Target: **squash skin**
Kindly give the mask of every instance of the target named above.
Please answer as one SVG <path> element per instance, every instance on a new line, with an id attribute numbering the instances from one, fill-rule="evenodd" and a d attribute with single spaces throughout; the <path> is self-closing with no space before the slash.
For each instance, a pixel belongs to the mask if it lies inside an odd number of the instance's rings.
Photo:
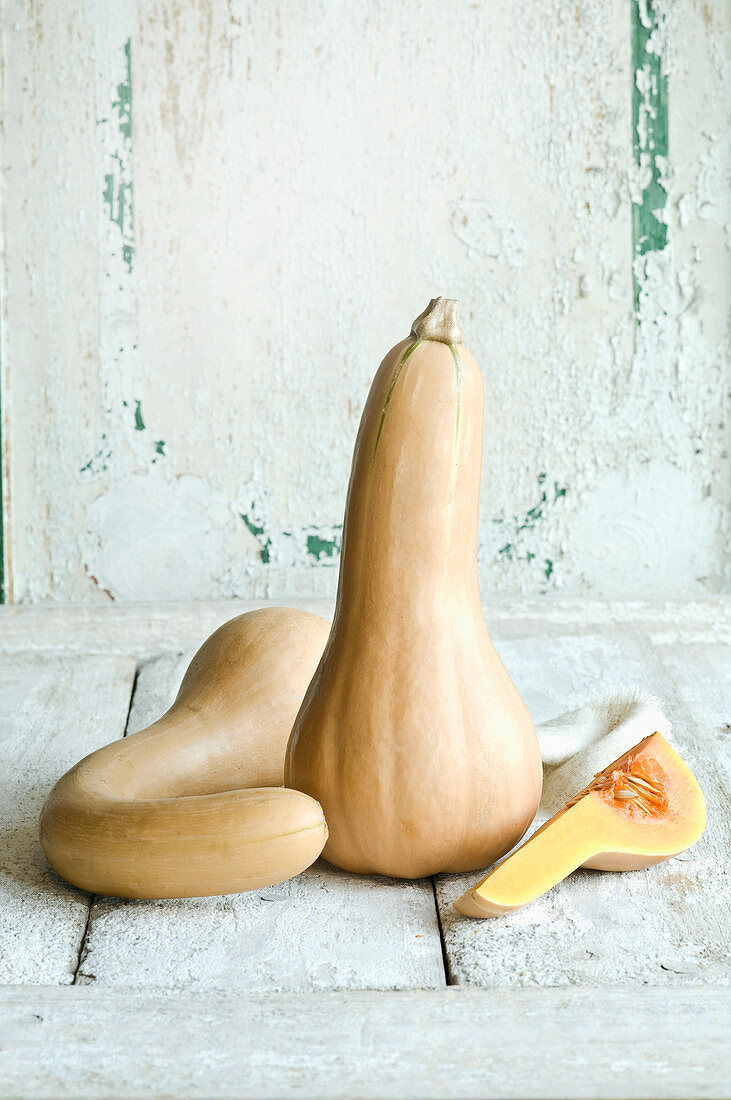
<path id="1" fill-rule="evenodd" d="M 287 608 L 270 608 L 238 616 L 215 631 L 193 658 L 173 705 L 163 717 L 147 729 L 107 745 L 80 761 L 56 783 L 45 803 L 40 820 L 40 842 L 51 866 L 74 886 L 97 893 L 130 898 L 164 898 L 202 896 L 255 889 L 293 876 L 316 860 L 328 834 L 320 805 L 305 794 L 278 786 L 283 780 L 284 752 L 292 723 L 329 631 L 329 624 L 318 615 Z"/>
<path id="2" fill-rule="evenodd" d="M 407 878 L 479 869 L 506 852 L 520 839 L 535 815 L 543 785 L 540 753 L 532 721 L 493 646 L 482 617 L 477 572 L 477 545 L 483 409 L 482 382 L 477 364 L 464 346 L 411 338 L 396 345 L 381 364 L 367 400 L 357 438 L 347 501 L 336 612 L 327 646 L 294 725 L 287 750 L 285 781 L 321 802 L 330 830 L 323 857 L 346 870 Z"/>

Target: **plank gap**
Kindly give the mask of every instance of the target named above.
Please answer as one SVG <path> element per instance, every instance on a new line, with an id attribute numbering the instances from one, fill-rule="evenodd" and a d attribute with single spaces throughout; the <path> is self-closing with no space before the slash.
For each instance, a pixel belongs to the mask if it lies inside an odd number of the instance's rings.
<path id="1" fill-rule="evenodd" d="M 138 687 L 138 683 L 140 674 L 140 665 L 138 661 L 136 664 L 125 722 L 122 737 L 126 738 L 129 732 L 130 720 L 133 710 Z"/>
<path id="2" fill-rule="evenodd" d="M 81 978 L 88 982 L 95 980 L 95 975 L 85 973 L 80 970 L 88 951 L 88 943 L 95 905 L 101 896 L 93 893 L 89 896 L 88 907 L 85 924 L 79 946 L 77 959 L 71 984 L 78 985 Z M 124 723 L 122 739 L 128 735 L 131 716 L 138 685 L 140 667 L 138 662 L 134 671 L 127 710 Z"/>
<path id="3" fill-rule="evenodd" d="M 451 971 L 443 927 L 438 896 L 437 893 L 436 876 L 432 876 L 431 881 L 437 920 L 440 942 L 445 982 L 447 986 L 455 984 L 452 980 Z"/>
<path id="4" fill-rule="evenodd" d="M 77 985 L 79 977 L 82 977 L 93 980 L 92 976 L 81 973 L 81 966 L 85 956 L 91 920 L 92 908 L 97 899 L 97 894 L 90 894 L 85 924 L 79 946 L 76 963 L 73 974 L 71 985 Z"/>

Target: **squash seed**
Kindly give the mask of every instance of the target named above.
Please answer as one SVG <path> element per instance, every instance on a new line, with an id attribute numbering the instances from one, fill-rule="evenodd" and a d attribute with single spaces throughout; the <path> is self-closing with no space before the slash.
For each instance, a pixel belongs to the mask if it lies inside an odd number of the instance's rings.
<path id="1" fill-rule="evenodd" d="M 630 782 L 645 788 L 655 794 L 659 793 L 658 789 L 654 784 L 640 776 L 632 775 L 627 777 Z"/>

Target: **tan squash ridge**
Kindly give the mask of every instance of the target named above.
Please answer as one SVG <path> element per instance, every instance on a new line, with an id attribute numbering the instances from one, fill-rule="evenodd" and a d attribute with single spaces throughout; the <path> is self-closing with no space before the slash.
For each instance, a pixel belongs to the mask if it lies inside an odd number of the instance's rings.
<path id="1" fill-rule="evenodd" d="M 323 806 L 330 834 L 323 854 L 330 862 L 352 871 L 410 878 L 482 867 L 513 847 L 533 819 L 541 794 L 541 760 L 532 721 L 492 644 L 482 616 L 477 571 L 477 541 L 483 417 L 482 381 L 476 362 L 463 345 L 456 302 L 441 298 L 433 300 L 414 324 L 411 335 L 388 352 L 373 382 L 358 431 L 347 501 L 335 619 L 325 652 L 297 717 L 287 750 L 286 783 L 315 797 Z"/>
<path id="2" fill-rule="evenodd" d="M 682 853 L 700 837 L 707 823 L 703 794 L 690 769 L 660 733 L 655 732 L 602 771 L 520 847 L 454 904 L 458 912 L 471 917 L 494 917 L 523 906 L 545 893 L 578 867 L 617 871 L 643 869 Z"/>
<path id="3" fill-rule="evenodd" d="M 40 821 L 40 842 L 50 863 L 60 875 L 78 887 L 95 893 L 134 898 L 165 898 L 212 895 L 253 889 L 292 877 L 314 862 L 328 834 L 320 805 L 306 794 L 282 787 L 284 754 L 291 726 L 328 635 L 329 624 L 317 615 L 287 608 L 270 608 L 238 616 L 222 626 L 206 641 L 191 662 L 172 708 L 148 729 L 105 746 L 78 763 L 59 780 L 47 798 Z"/>

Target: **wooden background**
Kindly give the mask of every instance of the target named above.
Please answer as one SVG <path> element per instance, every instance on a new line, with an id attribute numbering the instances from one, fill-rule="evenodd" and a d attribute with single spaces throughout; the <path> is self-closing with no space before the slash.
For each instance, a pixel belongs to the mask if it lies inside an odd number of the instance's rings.
<path id="1" fill-rule="evenodd" d="M 722 78 L 729 59 L 729 5 L 721 0 L 595 0 L 486 3 L 434 0 L 251 0 L 4 0 L 3 222 L 1 372 L 4 599 L 15 602 L 331 595 L 335 584 L 346 481 L 360 409 L 376 365 L 434 293 L 462 299 L 469 345 L 483 366 L 487 400 L 480 557 L 483 589 L 518 595 L 701 596 L 728 589 L 729 458 L 724 358 L 729 292 L 728 96 Z"/>

